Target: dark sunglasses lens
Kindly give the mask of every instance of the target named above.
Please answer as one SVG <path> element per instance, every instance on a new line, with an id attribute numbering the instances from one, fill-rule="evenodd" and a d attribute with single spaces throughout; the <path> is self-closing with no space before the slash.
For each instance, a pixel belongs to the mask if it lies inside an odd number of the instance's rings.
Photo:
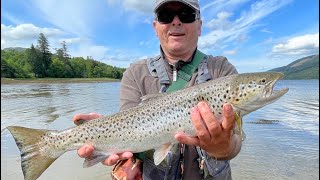
<path id="1" fill-rule="evenodd" d="M 174 13 L 166 11 L 159 11 L 157 14 L 157 20 L 161 23 L 166 24 L 171 23 L 175 15 Z"/>
<path id="2" fill-rule="evenodd" d="M 188 12 L 181 12 L 178 16 L 181 22 L 184 23 L 190 23 L 194 22 L 196 18 L 196 14 L 193 12 L 194 13 Z"/>
<path id="3" fill-rule="evenodd" d="M 182 23 L 191 23 L 195 21 L 196 17 L 196 13 L 193 11 L 187 11 L 173 12 L 162 10 L 164 11 L 159 11 L 157 14 L 157 18 L 158 22 L 165 24 L 171 23 L 176 15 L 178 15 L 179 18 Z"/>

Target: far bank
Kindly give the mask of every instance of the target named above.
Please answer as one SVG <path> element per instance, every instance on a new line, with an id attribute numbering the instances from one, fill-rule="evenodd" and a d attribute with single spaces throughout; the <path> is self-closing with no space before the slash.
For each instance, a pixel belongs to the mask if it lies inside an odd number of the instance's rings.
<path id="1" fill-rule="evenodd" d="M 88 83 L 105 82 L 120 82 L 120 79 L 106 78 L 1 78 L 1 84 L 9 84 L 28 83 Z"/>

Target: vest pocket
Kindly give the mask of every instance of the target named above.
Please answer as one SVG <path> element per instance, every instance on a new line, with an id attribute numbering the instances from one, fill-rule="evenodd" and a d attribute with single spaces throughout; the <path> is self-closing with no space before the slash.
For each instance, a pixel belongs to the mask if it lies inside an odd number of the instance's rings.
<path id="1" fill-rule="evenodd" d="M 165 175 L 166 169 L 166 167 L 161 166 L 161 164 L 157 166 L 154 164 L 153 160 L 150 159 L 146 157 L 145 158 L 143 162 L 143 179 L 146 180 L 163 180 Z"/>

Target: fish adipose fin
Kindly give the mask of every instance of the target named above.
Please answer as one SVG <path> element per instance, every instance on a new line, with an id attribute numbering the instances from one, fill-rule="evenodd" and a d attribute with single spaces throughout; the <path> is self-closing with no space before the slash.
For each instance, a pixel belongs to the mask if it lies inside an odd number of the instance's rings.
<path id="1" fill-rule="evenodd" d="M 43 135 L 51 131 L 47 130 L 43 130 L 33 129 L 15 126 L 9 126 L 7 128 L 13 136 L 21 154 L 21 165 L 25 180 L 34 180 L 38 178 L 59 156 L 54 158 L 41 154 L 40 150 L 41 146 L 38 144 L 41 144 L 41 139 Z"/>
<path id="2" fill-rule="evenodd" d="M 86 168 L 93 166 L 98 163 L 103 161 L 109 157 L 110 155 L 110 154 L 105 152 L 99 151 L 94 151 L 92 155 L 91 154 L 90 158 L 86 158 L 83 164 L 83 167 Z"/>
<path id="3" fill-rule="evenodd" d="M 161 146 L 160 147 L 155 149 L 154 156 L 154 161 L 155 165 L 158 165 L 164 160 L 168 153 L 171 149 L 173 145 L 174 144 L 168 143 L 166 144 L 165 144 Z"/>

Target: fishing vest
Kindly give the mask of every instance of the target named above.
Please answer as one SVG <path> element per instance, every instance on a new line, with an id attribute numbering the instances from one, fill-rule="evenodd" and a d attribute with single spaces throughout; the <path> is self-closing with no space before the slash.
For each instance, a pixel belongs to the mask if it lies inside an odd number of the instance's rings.
<path id="1" fill-rule="evenodd" d="M 149 180 L 166 179 L 173 180 L 180 179 L 184 178 L 182 172 L 184 164 L 183 164 L 185 157 L 183 156 L 191 151 L 196 151 L 197 161 L 199 169 L 193 172 L 199 173 L 202 179 L 222 180 L 228 180 L 232 179 L 229 161 L 221 161 L 213 159 L 207 155 L 205 151 L 198 147 L 176 144 L 172 148 L 169 152 L 165 160 L 158 166 L 154 165 L 153 156 L 153 150 L 146 152 L 143 159 L 143 180 Z M 147 59 L 147 63 L 148 69 L 151 75 L 155 77 L 159 78 L 160 86 L 159 92 L 162 93 L 166 92 L 166 91 L 170 85 L 170 80 L 164 63 L 166 63 L 161 57 L 160 55 L 156 56 L 157 57 Z M 212 79 L 212 77 L 208 70 L 208 57 L 206 54 L 198 66 L 197 71 L 197 76 L 195 84 L 200 84 L 207 81 Z M 226 175 L 215 179 L 215 176 L 223 171 Z"/>

